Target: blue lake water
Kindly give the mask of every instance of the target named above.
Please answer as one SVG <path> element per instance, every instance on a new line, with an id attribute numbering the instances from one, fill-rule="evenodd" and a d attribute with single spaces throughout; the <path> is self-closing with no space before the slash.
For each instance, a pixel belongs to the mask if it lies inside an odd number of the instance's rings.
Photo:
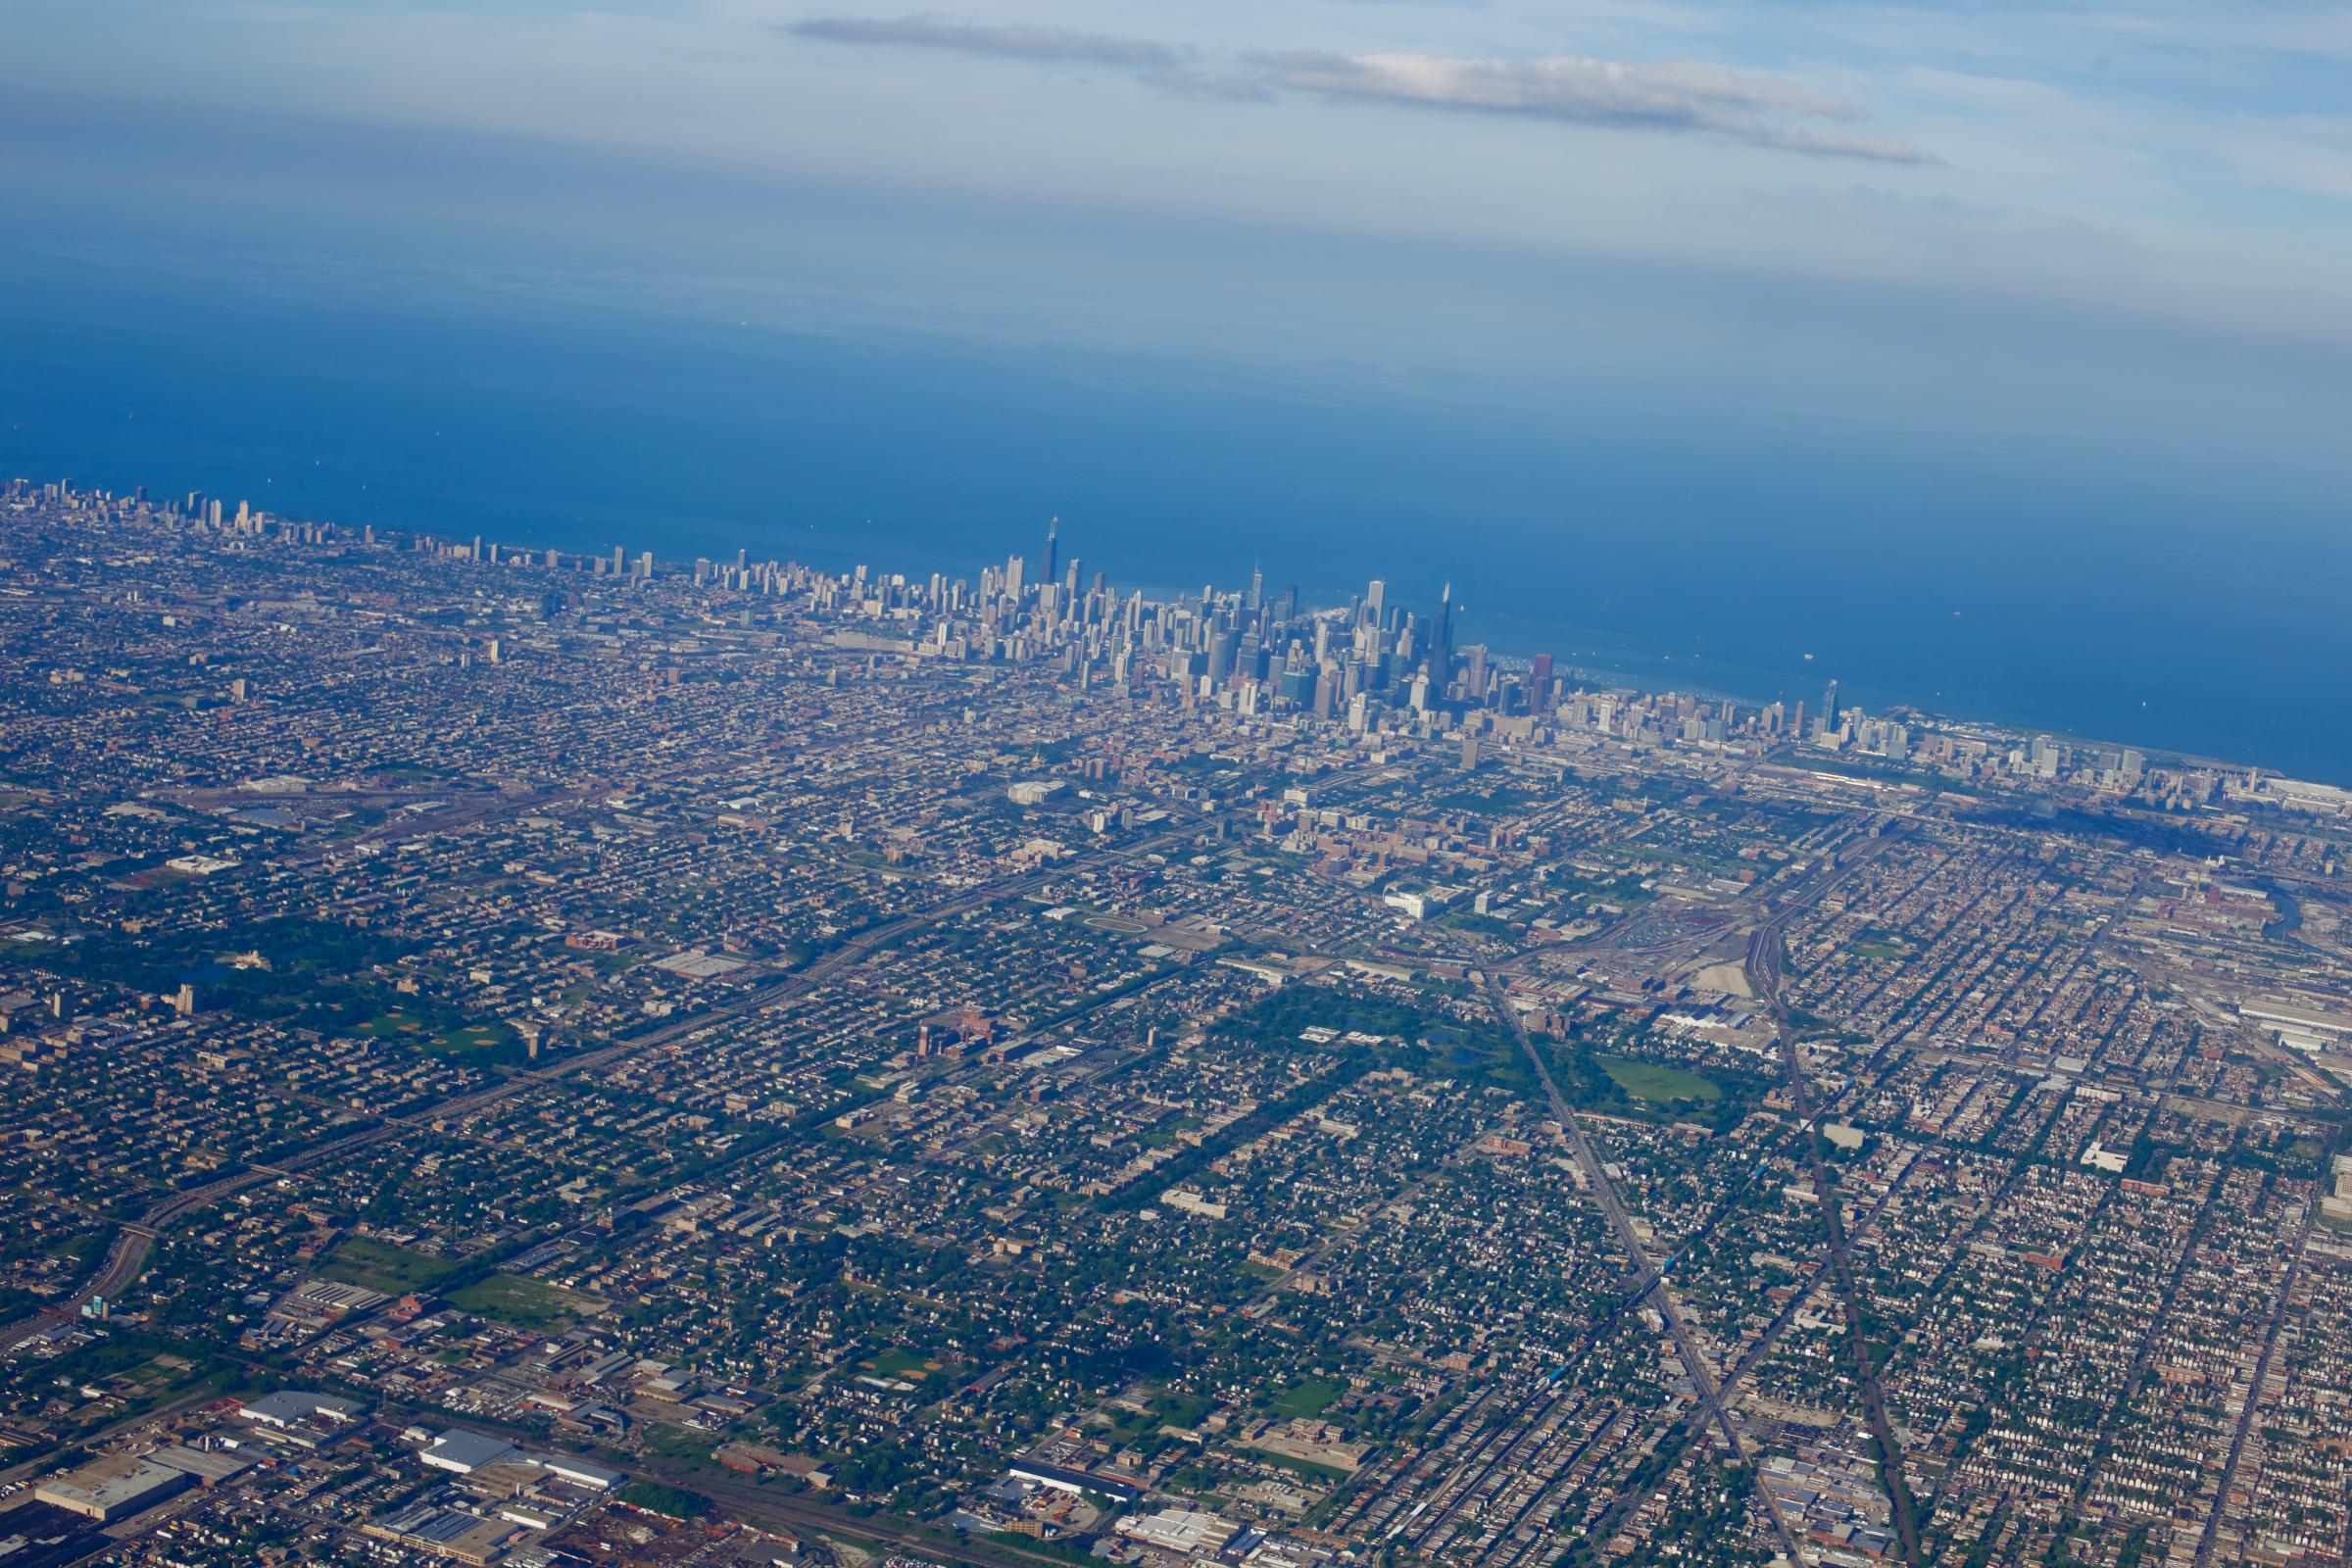
<path id="1" fill-rule="evenodd" d="M 1170 356 L 1004 347 L 907 332 L 815 334 L 554 301 L 420 311 L 338 303 L 330 296 L 0 259 L 0 469 L 29 477 L 248 498 L 276 512 L 586 550 L 755 556 L 956 574 L 1038 547 L 1047 515 L 1062 517 L 1062 547 L 1125 585 L 1243 584 L 1252 565 L 1325 603 L 1384 576 L 1393 602 L 1427 606 L 1452 580 L 1464 641 L 1622 670 L 1643 683 L 1818 702 L 1826 678 L 1873 708 L 1892 702 L 2352 781 L 2352 540 L 2340 516 L 2245 503 L 2227 474 L 2202 483 L 2193 462 L 2070 461 L 2046 446 L 2022 455 L 1772 420 L 1661 423 L 1606 407 L 1509 406 L 1444 388 L 1356 387 Z"/>

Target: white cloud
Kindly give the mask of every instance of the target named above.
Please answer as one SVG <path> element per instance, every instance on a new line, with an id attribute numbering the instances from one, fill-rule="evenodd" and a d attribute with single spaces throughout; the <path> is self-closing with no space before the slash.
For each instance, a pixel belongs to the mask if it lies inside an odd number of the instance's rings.
<path id="1" fill-rule="evenodd" d="M 788 24 L 787 33 L 822 42 L 940 51 L 1047 63 L 1071 62 L 1132 67 L 1145 84 L 1192 95 L 1261 101 L 1279 87 L 1331 97 L 1508 115 L 1622 129 L 1695 132 L 1761 148 L 1909 164 L 1937 161 L 1908 144 L 1820 128 L 1858 118 L 1853 107 L 1788 81 L 1702 63 L 1639 64 L 1568 54 L 1530 58 L 1467 58 L 1409 52 L 1354 53 L 1322 50 L 1247 53 L 1225 68 L 1202 67 L 1202 52 L 1134 37 L 1026 24 L 980 25 L 916 15 L 882 19 L 822 17 Z"/>
<path id="2" fill-rule="evenodd" d="M 1285 87 L 1333 96 L 1542 119 L 1620 128 L 1697 132 L 1768 148 L 1903 163 L 1934 162 L 1932 156 L 1898 141 L 1862 138 L 1817 128 L 1813 122 L 1847 122 L 1857 117 L 1852 107 L 1776 78 L 1692 64 L 1641 65 L 1576 56 L 1555 56 L 1527 60 L 1458 58 L 1413 53 L 1362 54 L 1298 53 L 1258 57 Z"/>
<path id="3" fill-rule="evenodd" d="M 981 25 L 948 23 L 920 15 L 891 19 L 812 18 L 789 24 L 785 30 L 801 37 L 829 42 L 919 48 L 1044 62 L 1078 62 L 1149 69 L 1175 67 L 1181 57 L 1176 49 L 1149 40 L 1060 28 L 1024 25 Z"/>

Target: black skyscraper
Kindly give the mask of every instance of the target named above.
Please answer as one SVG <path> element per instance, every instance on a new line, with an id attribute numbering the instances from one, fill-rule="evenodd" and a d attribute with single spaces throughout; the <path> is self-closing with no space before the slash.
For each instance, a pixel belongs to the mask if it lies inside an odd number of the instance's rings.
<path id="1" fill-rule="evenodd" d="M 1430 673 L 1433 698 L 1441 695 L 1450 680 L 1452 667 L 1452 639 L 1450 586 L 1448 582 L 1443 592 L 1439 609 L 1433 624 L 1428 650 L 1428 666 Z"/>

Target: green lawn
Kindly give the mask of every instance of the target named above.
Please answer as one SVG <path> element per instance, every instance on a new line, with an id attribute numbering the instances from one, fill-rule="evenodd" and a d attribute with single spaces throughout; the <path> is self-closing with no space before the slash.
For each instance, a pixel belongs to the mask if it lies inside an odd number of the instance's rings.
<path id="1" fill-rule="evenodd" d="M 640 1439 L 645 1448 L 654 1454 L 676 1461 L 702 1466 L 710 1464 L 715 1449 L 714 1440 L 709 1434 L 696 1432 L 672 1423 L 651 1422 L 640 1429 Z"/>
<path id="2" fill-rule="evenodd" d="M 514 1042 L 516 1038 L 513 1029 L 503 1022 L 493 1022 L 445 1031 L 432 1037 L 426 1044 L 426 1050 L 446 1054 L 464 1054 L 486 1051 L 497 1052 Z"/>
<path id="3" fill-rule="evenodd" d="M 404 1006 L 394 1006 L 358 1025 L 355 1032 L 371 1037 L 398 1041 L 430 1054 L 469 1056 L 484 1064 L 512 1065 L 523 1061 L 528 1056 L 514 1029 L 502 1021 L 466 1025 L 455 1020 L 462 1015 L 436 1016 L 414 1011 Z"/>
<path id="4" fill-rule="evenodd" d="M 88 1262 L 97 1254 L 103 1238 L 100 1232 L 91 1230 L 74 1233 L 47 1247 L 44 1250 L 48 1256 L 79 1262 Z"/>
<path id="5" fill-rule="evenodd" d="M 1197 1427 L 1214 1407 L 1214 1401 L 1206 1397 L 1163 1394 L 1151 1400 L 1152 1412 L 1164 1424 L 1189 1429 Z"/>
<path id="6" fill-rule="evenodd" d="M 713 1506 L 709 1499 L 696 1493 L 658 1482 L 641 1480 L 628 1483 L 615 1494 L 617 1501 L 686 1523 L 700 1519 L 712 1512 Z"/>
<path id="7" fill-rule="evenodd" d="M 396 1296 L 416 1292 L 429 1292 L 464 1266 L 459 1262 L 422 1253 L 366 1238 L 353 1237 L 339 1244 L 319 1272 L 332 1279 Z"/>
<path id="8" fill-rule="evenodd" d="M 1286 1419 L 1317 1417 L 1346 1392 L 1341 1384 L 1325 1379 L 1307 1379 L 1294 1385 L 1270 1402 L 1269 1408 L 1273 1414 Z"/>
<path id="9" fill-rule="evenodd" d="M 153 1395 L 157 1390 L 167 1388 L 181 1380 L 194 1369 L 194 1363 L 182 1356 L 166 1353 L 122 1375 L 143 1395 Z"/>
<path id="10" fill-rule="evenodd" d="M 511 1274 L 497 1274 L 450 1293 L 449 1302 L 456 1307 L 527 1330 L 542 1332 L 565 1328 L 598 1309 L 602 1302 L 544 1281 Z"/>
<path id="11" fill-rule="evenodd" d="M 1250 1449 L 1250 1455 L 1256 1460 L 1299 1475 L 1311 1481 L 1345 1482 L 1350 1479 L 1351 1473 L 1340 1467 L 1328 1465 L 1287 1454 L 1260 1449 Z"/>
<path id="12" fill-rule="evenodd" d="M 1622 1057 L 1599 1057 L 1599 1063 L 1605 1072 L 1628 1096 L 1644 1101 L 1666 1102 L 1687 1101 L 1711 1102 L 1721 1099 L 1722 1091 L 1715 1083 L 1697 1074 L 1666 1065 Z"/>
<path id="13" fill-rule="evenodd" d="M 919 1382 L 931 1375 L 931 1366 L 925 1358 L 900 1348 L 891 1348 L 867 1360 L 864 1364 L 875 1376 Z"/>

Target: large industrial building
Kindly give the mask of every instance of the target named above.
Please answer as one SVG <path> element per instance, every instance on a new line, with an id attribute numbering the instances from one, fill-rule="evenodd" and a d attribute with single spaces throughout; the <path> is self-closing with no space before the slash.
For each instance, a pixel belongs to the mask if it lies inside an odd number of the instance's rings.
<path id="1" fill-rule="evenodd" d="M 186 1470 L 160 1463 L 145 1457 L 115 1455 L 97 1459 L 74 1470 L 51 1477 L 35 1490 L 35 1498 L 106 1524 L 135 1515 L 193 1486 L 197 1478 Z"/>

